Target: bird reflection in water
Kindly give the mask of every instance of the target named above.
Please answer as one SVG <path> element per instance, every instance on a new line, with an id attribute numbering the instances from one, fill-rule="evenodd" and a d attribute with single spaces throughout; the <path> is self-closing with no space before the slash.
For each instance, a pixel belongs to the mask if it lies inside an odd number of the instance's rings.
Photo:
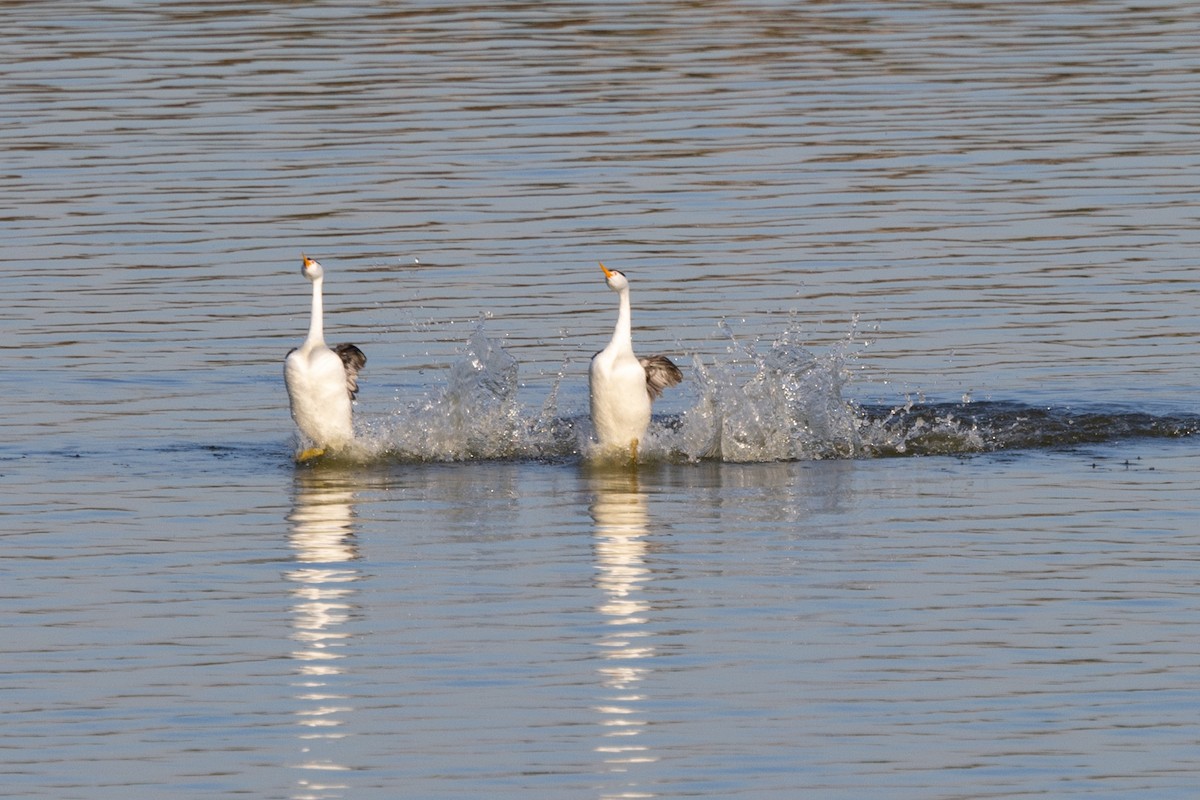
<path id="1" fill-rule="evenodd" d="M 298 643 L 291 656 L 298 662 L 297 699 L 302 702 L 297 712 L 303 761 L 297 767 L 321 778 L 304 776 L 292 800 L 331 800 L 344 797 L 348 786 L 328 777 L 350 768 L 337 760 L 333 741 L 345 738 L 343 715 L 351 710 L 346 695 L 338 693 L 338 677 L 344 673 L 341 650 L 351 635 L 344 627 L 355 611 L 353 584 L 362 577 L 357 569 L 348 566 L 358 558 L 354 542 L 354 492 L 340 479 L 311 472 L 297 474 L 294 508 L 288 518 L 296 568 L 286 573 L 286 578 L 293 583 L 292 638 Z"/>
<path id="2" fill-rule="evenodd" d="M 648 523 L 646 496 L 639 490 L 636 472 L 626 470 L 598 471 L 590 477 L 594 498 L 589 510 L 593 519 L 597 575 L 596 583 L 605 595 L 597 610 L 606 618 L 606 632 L 596 644 L 602 649 L 602 663 L 599 669 L 604 690 L 598 710 L 602 715 L 603 742 L 595 749 L 602 756 L 608 772 L 625 773 L 635 764 L 657 761 L 646 745 L 637 739 L 648 723 L 639 707 L 645 699 L 642 686 L 650 671 L 649 662 L 655 654 L 647 627 L 652 607 L 642 594 L 652 575 L 646 563 Z M 617 792 L 602 797 L 652 797 L 644 793 L 629 794 L 634 784 L 626 784 Z"/>

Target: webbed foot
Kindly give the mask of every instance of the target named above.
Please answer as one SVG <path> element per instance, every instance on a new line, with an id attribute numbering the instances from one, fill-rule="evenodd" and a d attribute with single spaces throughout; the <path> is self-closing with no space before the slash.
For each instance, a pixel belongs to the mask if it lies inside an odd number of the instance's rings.
<path id="1" fill-rule="evenodd" d="M 296 461 L 299 463 L 303 463 L 322 456 L 325 452 L 325 448 L 309 448 L 299 452 L 296 456 Z"/>

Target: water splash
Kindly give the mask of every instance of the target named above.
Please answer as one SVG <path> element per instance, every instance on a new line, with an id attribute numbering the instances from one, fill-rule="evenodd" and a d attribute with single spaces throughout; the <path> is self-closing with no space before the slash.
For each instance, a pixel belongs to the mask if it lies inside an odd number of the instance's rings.
<path id="1" fill-rule="evenodd" d="M 708 365 L 694 358 L 693 373 L 701 399 L 680 418 L 669 447 L 688 460 L 712 459 L 741 462 L 974 454 L 1007 450 L 1058 449 L 1138 438 L 1179 438 L 1200 434 L 1200 414 L 1158 415 L 1121 407 L 1041 407 L 1013 402 L 974 402 L 968 394 L 958 403 L 917 403 L 910 398 L 898 406 L 862 405 L 844 395 L 853 377 L 858 352 L 870 342 L 860 337 L 856 318 L 845 338 L 820 355 L 803 346 L 800 328 L 794 322 L 761 353 L 757 342 L 742 346 L 727 325 L 721 329 L 731 341 L 729 361 Z"/>
<path id="2" fill-rule="evenodd" d="M 451 365 L 445 387 L 434 395 L 395 410 L 388 418 L 368 423 L 360 438 L 358 458 L 406 461 L 453 461 L 560 457 L 574 451 L 574 426 L 556 416 L 558 385 L 556 381 L 540 413 L 530 417 L 518 403 L 519 367 L 515 358 L 498 341 L 487 336 L 482 321 L 477 323 L 458 359 Z"/>
<path id="3" fill-rule="evenodd" d="M 857 348 L 865 344 L 857 336 L 857 319 L 846 338 L 821 356 L 803 346 L 799 326 L 793 321 L 765 352 L 758 352 L 757 342 L 742 346 L 724 321 L 721 328 L 731 340 L 730 360 L 709 365 L 694 357 L 692 373 L 701 397 L 695 406 L 684 414 L 679 429 L 677 449 L 690 460 L 707 459 L 742 462 L 854 457 L 861 454 L 861 415 L 855 403 L 843 398 L 843 390 L 850 378 L 850 365 Z"/>
<path id="4" fill-rule="evenodd" d="M 1018 449 L 1057 449 L 1136 438 L 1177 438 L 1200 434 L 1200 414 L 1159 415 L 1123 408 L 1044 407 L 998 402 L 918 403 L 909 398 L 898 405 L 863 405 L 845 396 L 855 374 L 857 353 L 870 343 L 859 335 L 856 320 L 845 337 L 820 354 L 805 347 L 800 327 L 793 322 L 771 343 L 741 341 L 724 321 L 719 328 L 728 341 L 726 357 L 706 360 L 694 356 L 687 378 L 698 399 L 681 415 L 655 417 L 640 451 L 643 460 L 682 462 L 713 460 L 742 463 L 840 458 L 871 458 L 922 455 L 962 455 Z M 561 367 L 540 410 L 529 411 L 518 403 L 519 364 L 499 341 L 488 337 L 480 321 L 450 368 L 444 387 L 381 418 L 362 423 L 357 450 L 347 457 L 356 462 L 591 459 L 595 456 L 586 412 L 563 415 L 559 408 L 559 390 L 564 380 L 587 380 Z"/>

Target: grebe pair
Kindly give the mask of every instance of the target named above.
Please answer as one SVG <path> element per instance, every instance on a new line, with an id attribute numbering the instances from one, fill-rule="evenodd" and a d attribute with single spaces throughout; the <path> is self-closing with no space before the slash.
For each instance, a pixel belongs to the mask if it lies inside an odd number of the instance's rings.
<path id="1" fill-rule="evenodd" d="M 313 285 L 312 310 L 309 332 L 303 344 L 286 355 L 284 372 L 292 416 L 302 435 L 313 445 L 298 452 L 297 461 L 305 461 L 344 447 L 353 440 L 351 400 L 356 396 L 358 371 L 366 364 L 366 356 L 354 344 L 339 344 L 330 349 L 324 342 L 322 291 L 324 270 L 318 262 L 304 255 L 302 273 Z M 618 316 L 611 342 L 591 359 L 589 378 L 591 418 L 602 451 L 612 454 L 627 453 L 636 462 L 639 444 L 649 427 L 652 403 L 665 389 L 682 381 L 681 371 L 664 355 L 639 358 L 633 352 L 628 278 L 622 273 L 600 264 L 608 287 L 619 294 Z"/>

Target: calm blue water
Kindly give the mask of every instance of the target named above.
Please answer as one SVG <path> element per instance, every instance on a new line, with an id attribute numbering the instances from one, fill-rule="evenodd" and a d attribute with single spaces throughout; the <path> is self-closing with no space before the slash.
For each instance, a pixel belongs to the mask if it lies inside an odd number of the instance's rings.
<path id="1" fill-rule="evenodd" d="M 8 634 L 0 648 L 0 798 L 634 798 L 1192 798 L 1197 781 L 1200 594 L 1196 588 L 1200 409 L 1196 409 L 1200 153 L 1195 106 L 1199 12 L 1186 2 L 457 4 L 8 2 L 0 74 L 3 390 L 0 394 L 0 608 Z M 361 346 L 369 358 L 356 411 L 363 447 L 359 457 L 298 468 L 281 375 L 283 355 L 304 338 L 310 287 L 298 273 L 301 251 L 326 265 L 326 335 Z M 596 261 L 630 274 L 638 353 L 669 353 L 686 377 L 659 402 L 645 462 L 633 471 L 588 462 L 586 362 L 609 338 L 616 310 Z"/>

